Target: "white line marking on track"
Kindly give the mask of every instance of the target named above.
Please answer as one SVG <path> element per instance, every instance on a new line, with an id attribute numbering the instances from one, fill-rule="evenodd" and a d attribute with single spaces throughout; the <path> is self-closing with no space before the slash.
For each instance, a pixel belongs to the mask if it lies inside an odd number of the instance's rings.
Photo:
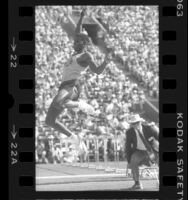
<path id="1" fill-rule="evenodd" d="M 98 177 L 122 177 L 122 176 L 126 177 L 126 174 L 87 174 L 85 175 L 74 175 L 58 176 L 48 176 L 40 177 L 36 177 L 36 179 L 55 179 L 70 178 L 80 178 L 95 177 L 93 178 Z"/>

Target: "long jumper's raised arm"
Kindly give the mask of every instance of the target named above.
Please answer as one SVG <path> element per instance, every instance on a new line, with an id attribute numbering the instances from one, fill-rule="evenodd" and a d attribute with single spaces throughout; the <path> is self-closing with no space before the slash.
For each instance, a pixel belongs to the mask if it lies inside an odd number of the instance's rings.
<path id="1" fill-rule="evenodd" d="M 75 35 L 81 33 L 82 31 L 82 24 L 83 20 L 86 10 L 86 8 L 84 8 L 81 13 L 80 18 L 77 24 L 75 31 Z"/>

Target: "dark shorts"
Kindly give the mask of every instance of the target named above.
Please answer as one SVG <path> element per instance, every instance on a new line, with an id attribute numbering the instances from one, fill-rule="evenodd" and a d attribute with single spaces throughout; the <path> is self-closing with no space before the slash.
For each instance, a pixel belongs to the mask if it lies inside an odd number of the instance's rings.
<path id="1" fill-rule="evenodd" d="M 63 89 L 67 90 L 68 91 L 74 95 L 70 95 L 73 96 L 72 100 L 76 100 L 74 101 L 78 100 L 78 99 L 80 95 L 80 87 L 77 82 L 76 84 L 76 79 L 71 80 L 62 82 L 59 88 L 59 91 Z"/>
<path id="2" fill-rule="evenodd" d="M 71 80 L 62 82 L 60 86 L 59 85 L 59 90 L 73 88 L 75 86 L 76 80 L 74 79 L 75 80 Z"/>

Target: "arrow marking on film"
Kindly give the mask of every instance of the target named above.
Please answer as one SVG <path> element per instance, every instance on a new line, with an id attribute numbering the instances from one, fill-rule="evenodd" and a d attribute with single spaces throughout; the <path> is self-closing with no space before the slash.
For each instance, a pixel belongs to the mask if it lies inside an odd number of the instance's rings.
<path id="1" fill-rule="evenodd" d="M 16 130 L 15 129 L 15 125 L 13 125 L 13 130 L 11 132 L 13 139 L 15 139 L 17 134 Z"/>
<path id="2" fill-rule="evenodd" d="M 15 43 L 15 38 L 13 36 L 13 43 L 12 41 L 11 47 L 14 53 L 15 49 L 16 51 L 16 47 L 17 45 Z"/>

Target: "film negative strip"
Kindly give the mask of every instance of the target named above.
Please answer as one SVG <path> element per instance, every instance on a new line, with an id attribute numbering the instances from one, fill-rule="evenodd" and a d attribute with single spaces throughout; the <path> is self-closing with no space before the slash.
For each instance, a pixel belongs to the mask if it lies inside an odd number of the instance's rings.
<path id="1" fill-rule="evenodd" d="M 130 0 L 118 2 L 114 1 L 101 1 L 83 2 L 53 0 L 33 0 L 27 1 L 19 0 L 9 0 L 9 61 L 8 65 L 9 79 L 9 130 L 8 134 L 9 142 L 9 200 L 51 199 L 137 199 L 182 200 L 187 199 L 187 158 L 187 87 L 187 0 Z"/>

